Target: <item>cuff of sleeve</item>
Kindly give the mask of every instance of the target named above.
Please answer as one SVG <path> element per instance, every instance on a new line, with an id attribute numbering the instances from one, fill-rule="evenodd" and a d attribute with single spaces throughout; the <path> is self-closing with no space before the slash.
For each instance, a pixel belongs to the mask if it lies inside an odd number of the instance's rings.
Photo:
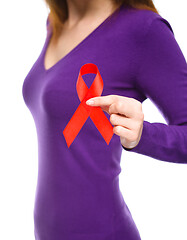
<path id="1" fill-rule="evenodd" d="M 143 121 L 143 126 L 141 138 L 138 144 L 133 148 L 125 148 L 121 143 L 122 148 L 126 150 L 126 151 L 137 152 L 135 153 L 140 153 L 144 152 L 144 148 L 145 150 L 147 143 L 148 145 L 149 140 L 148 140 L 150 135 L 149 134 L 150 130 L 149 128 L 151 125 L 151 123 L 147 121 Z"/>

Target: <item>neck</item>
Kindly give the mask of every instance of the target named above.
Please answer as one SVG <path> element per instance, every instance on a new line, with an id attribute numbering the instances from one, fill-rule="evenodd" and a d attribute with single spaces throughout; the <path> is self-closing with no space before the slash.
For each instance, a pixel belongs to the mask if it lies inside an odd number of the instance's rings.
<path id="1" fill-rule="evenodd" d="M 73 26 L 79 22 L 83 19 L 95 19 L 98 17 L 96 16 L 101 16 L 106 17 L 116 9 L 120 6 L 116 4 L 115 4 L 110 0 L 67 0 L 68 14 L 68 19 L 66 22 L 68 26 Z"/>

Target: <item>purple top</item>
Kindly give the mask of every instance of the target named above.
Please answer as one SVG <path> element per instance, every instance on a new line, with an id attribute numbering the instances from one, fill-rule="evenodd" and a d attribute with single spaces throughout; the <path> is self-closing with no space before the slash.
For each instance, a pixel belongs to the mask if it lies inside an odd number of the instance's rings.
<path id="1" fill-rule="evenodd" d="M 121 171 L 120 162 L 123 148 L 118 135 L 114 134 L 108 146 L 89 117 L 69 148 L 62 133 L 80 103 L 76 89 L 76 84 L 80 68 L 86 63 L 93 63 L 97 65 L 104 83 L 102 96 L 114 94 L 134 98 L 141 102 L 149 98 L 155 103 L 169 124 L 144 122 L 142 136 L 139 143 L 132 151 L 163 161 L 179 163 L 187 163 L 187 65 L 184 57 L 176 41 L 171 27 L 167 20 L 150 10 L 140 10 L 122 5 L 64 57 L 47 71 L 44 66 L 44 58 L 51 34 L 48 26 L 46 41 L 38 58 L 25 78 L 22 91 L 24 100 L 34 119 L 38 138 L 38 179 L 35 198 L 34 217 L 34 231 L 36 240 L 140 240 L 140 235 L 132 216 L 124 200 L 119 187 L 119 175 Z M 82 77 L 89 88 L 92 83 L 95 75 L 87 74 Z M 104 112 L 109 121 L 111 116 Z"/>

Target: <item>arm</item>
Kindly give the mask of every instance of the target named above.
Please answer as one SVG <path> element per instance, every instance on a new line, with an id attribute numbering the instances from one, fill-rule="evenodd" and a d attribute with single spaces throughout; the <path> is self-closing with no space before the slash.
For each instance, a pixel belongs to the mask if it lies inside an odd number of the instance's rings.
<path id="1" fill-rule="evenodd" d="M 122 146 L 125 150 L 143 154 L 159 160 L 176 163 L 187 163 L 187 64 L 183 54 L 174 36 L 173 30 L 167 21 L 158 15 L 159 16 L 153 19 L 140 44 L 139 51 L 137 58 L 138 63 L 138 67 L 136 75 L 135 84 L 137 88 L 144 96 L 152 101 L 159 110 L 168 124 L 159 123 L 155 122 L 151 123 L 147 121 L 143 121 L 143 129 L 141 138 L 137 146 L 131 149 L 127 149 Z"/>

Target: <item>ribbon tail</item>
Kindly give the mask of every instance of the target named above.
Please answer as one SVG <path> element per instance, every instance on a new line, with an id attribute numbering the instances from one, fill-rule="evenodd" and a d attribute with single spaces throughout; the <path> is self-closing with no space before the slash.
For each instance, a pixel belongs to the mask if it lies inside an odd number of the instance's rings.
<path id="1" fill-rule="evenodd" d="M 79 107 L 78 107 L 70 120 L 63 131 L 63 134 L 65 138 L 68 148 L 72 143 L 76 137 L 86 121 L 89 115 L 88 111 L 84 108 L 82 104 L 80 104 Z"/>
<path id="2" fill-rule="evenodd" d="M 108 145 L 113 135 L 113 127 L 112 125 L 100 107 L 94 107 L 92 110 L 91 114 L 90 112 L 90 117 L 99 131 L 102 136 Z"/>

